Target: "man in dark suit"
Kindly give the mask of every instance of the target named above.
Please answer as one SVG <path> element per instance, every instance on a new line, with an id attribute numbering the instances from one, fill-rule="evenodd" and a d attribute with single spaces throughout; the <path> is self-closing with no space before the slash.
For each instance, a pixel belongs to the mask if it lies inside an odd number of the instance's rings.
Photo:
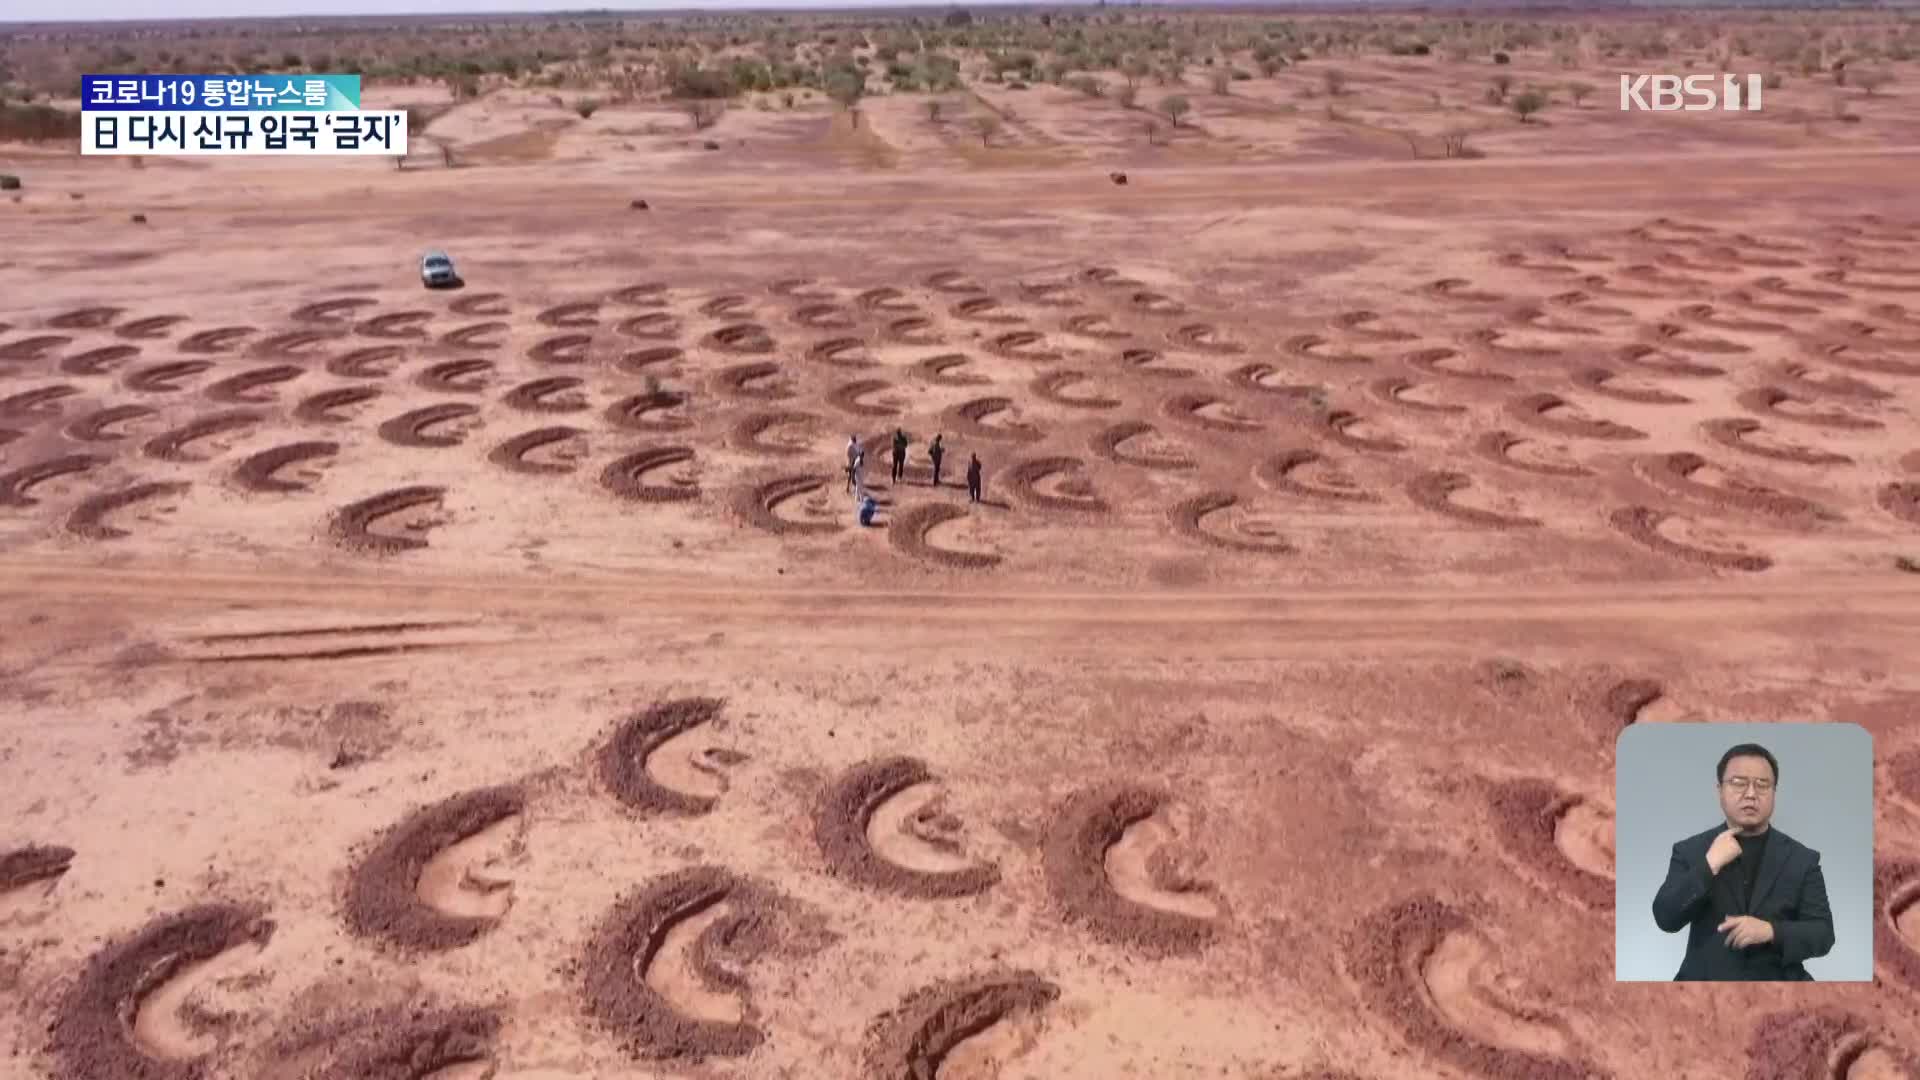
<path id="1" fill-rule="evenodd" d="M 1751 743 L 1734 746 L 1718 761 L 1716 781 L 1725 822 L 1674 844 L 1668 873 L 1652 904 L 1655 923 L 1667 934 L 1689 929 L 1686 954 L 1676 976 L 1676 981 L 1813 981 L 1802 962 L 1828 954 L 1834 944 L 1833 922 L 1818 853 L 1770 826 L 1779 775 L 1777 761 L 1765 748 Z"/>

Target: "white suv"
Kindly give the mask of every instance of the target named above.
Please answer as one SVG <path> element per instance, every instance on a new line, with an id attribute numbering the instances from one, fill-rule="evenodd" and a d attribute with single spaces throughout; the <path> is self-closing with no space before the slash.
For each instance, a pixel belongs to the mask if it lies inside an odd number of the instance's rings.
<path id="1" fill-rule="evenodd" d="M 427 252 L 421 259 L 420 270 L 423 283 L 428 289 L 456 284 L 459 278 L 452 261 L 446 253 L 437 250 Z"/>

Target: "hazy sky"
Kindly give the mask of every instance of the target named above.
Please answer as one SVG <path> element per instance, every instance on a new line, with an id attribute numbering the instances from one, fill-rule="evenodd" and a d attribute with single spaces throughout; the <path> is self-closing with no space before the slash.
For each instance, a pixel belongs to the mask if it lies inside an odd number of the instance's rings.
<path id="1" fill-rule="evenodd" d="M 127 0 L 0 0 L 0 25 L 10 21 L 55 21 L 176 18 L 205 18 L 383 14 L 515 12 L 600 9 L 623 11 L 748 8 L 781 8 L 890 6 L 884 2 L 797 0 L 681 0 L 657 3 L 602 0 L 371 0 Z M 940 0 L 916 0 L 919 5 L 940 6 Z M 967 0 L 973 6 L 990 6 L 977 0 Z"/>

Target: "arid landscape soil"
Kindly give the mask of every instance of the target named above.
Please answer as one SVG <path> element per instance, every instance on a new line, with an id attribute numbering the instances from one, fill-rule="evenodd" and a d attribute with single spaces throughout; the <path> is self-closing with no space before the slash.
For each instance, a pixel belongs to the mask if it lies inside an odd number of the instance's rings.
<path id="1" fill-rule="evenodd" d="M 1062 81 L 1010 89 L 979 51 L 957 52 L 972 129 L 902 89 L 758 108 L 747 93 L 694 129 L 683 103 L 586 70 L 556 84 L 368 77 L 367 105 L 431 105 L 409 161 L 83 159 L 59 140 L 0 145 L 0 314 L 0 1075 L 69 1078 L 1186 1078 L 1870 1078 L 1920 1076 L 1920 90 L 1899 14 L 1720 14 L 1713 35 L 1681 16 L 1492 26 L 1407 17 L 1395 35 L 1472 43 L 1471 57 L 1305 46 L 1219 95 L 1191 68 L 1179 127 Z M 1613 884 L 1613 740 L 1630 723 L 1850 721 L 1876 737 L 1875 983 L 1816 987 L 1615 984 Z M 1616 72 L 1699 61 L 1741 34 L 1822 50 L 1754 113 L 1620 113 Z M 1599 90 L 1523 119 L 1483 93 L 1497 75 L 1559 87 L 1573 65 Z M 878 519 L 860 527 L 842 470 L 850 434 L 864 440 Z M 432 247 L 455 257 L 463 287 L 423 290 L 417 260 Z M 45 74 L 59 39 L 9 40 L 13 71 Z M 1874 87 L 1833 76 L 1832 61 L 1873 44 Z M 1607 36 L 1675 43 L 1664 60 L 1606 55 Z M 913 440 L 901 481 L 885 471 L 894 429 Z M 986 490 L 972 505 L 962 477 L 977 453 Z M 937 485 L 924 450 L 939 433 L 948 453 Z"/>

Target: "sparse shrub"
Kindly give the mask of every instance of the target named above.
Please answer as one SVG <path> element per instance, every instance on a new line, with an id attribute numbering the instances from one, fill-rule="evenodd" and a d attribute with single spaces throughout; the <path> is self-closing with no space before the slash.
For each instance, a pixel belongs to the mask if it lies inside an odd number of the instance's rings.
<path id="1" fill-rule="evenodd" d="M 1868 96 L 1874 96 L 1878 90 L 1893 81 L 1893 77 L 1891 73 L 1883 69 L 1870 69 L 1861 71 L 1855 74 L 1854 81 Z"/>
<path id="2" fill-rule="evenodd" d="M 937 124 L 941 121 L 944 104 L 940 99 L 930 99 L 924 105 L 929 122 Z"/>
<path id="3" fill-rule="evenodd" d="M 1784 77 L 1780 74 L 1776 72 L 1766 74 L 1763 79 L 1763 85 L 1765 89 L 1780 89 L 1784 83 Z"/>
<path id="4" fill-rule="evenodd" d="M 1347 79 L 1343 71 L 1329 68 L 1322 72 L 1322 80 L 1327 92 L 1331 96 L 1339 96 L 1345 93 Z"/>
<path id="5" fill-rule="evenodd" d="M 1531 116 L 1545 108 L 1548 103 L 1547 95 L 1538 89 L 1529 89 L 1515 96 L 1510 103 L 1510 107 L 1522 123 L 1530 122 Z"/>
<path id="6" fill-rule="evenodd" d="M 1209 74 L 1209 86 L 1212 93 L 1217 96 L 1225 96 L 1229 94 L 1230 88 L 1230 76 L 1226 71 L 1216 70 Z"/>
<path id="7" fill-rule="evenodd" d="M 0 105 L 0 142 L 9 141 L 39 142 L 81 138 L 81 118 L 78 113 L 61 110 L 50 105 Z"/>
<path id="8" fill-rule="evenodd" d="M 1085 97 L 1092 99 L 1101 98 L 1104 94 L 1104 87 L 1098 79 L 1091 75 L 1083 75 L 1074 78 L 1071 82 L 1071 86 Z"/>
<path id="9" fill-rule="evenodd" d="M 976 132 L 980 137 L 983 148 L 990 146 L 991 137 L 1000 130 L 1002 123 L 1001 117 L 991 112 L 985 112 L 974 117 L 971 122 Z"/>
<path id="10" fill-rule="evenodd" d="M 1494 95 L 1489 99 L 1498 102 L 1504 102 L 1513 82 L 1512 76 L 1505 74 L 1493 76 L 1490 82 Z"/>
<path id="11" fill-rule="evenodd" d="M 1169 95 L 1161 101 L 1160 110 L 1166 115 L 1173 126 L 1177 127 L 1181 125 L 1181 118 L 1191 110 L 1191 105 L 1185 97 L 1178 95 Z"/>
<path id="12" fill-rule="evenodd" d="M 1497 65 L 1506 65 L 1510 63 L 1510 58 L 1509 54 L 1503 51 L 1497 51 L 1492 54 L 1493 63 Z"/>
<path id="13" fill-rule="evenodd" d="M 1587 82 L 1568 82 L 1565 87 L 1570 99 L 1576 107 L 1580 107 L 1583 101 L 1594 92 L 1595 87 Z"/>
<path id="14" fill-rule="evenodd" d="M 692 122 L 696 131 L 707 129 L 717 123 L 725 109 L 725 102 L 715 99 L 694 99 L 682 103 L 682 109 Z"/>
<path id="15" fill-rule="evenodd" d="M 0 174 L 0 190 L 9 191 L 16 191 L 22 189 L 22 182 L 17 175 L 7 174 Z"/>
<path id="16" fill-rule="evenodd" d="M 1015 79 L 1006 84 L 1006 88 L 1010 91 L 1024 91 L 1029 89 L 1029 84 L 1023 81 Z"/>
<path id="17" fill-rule="evenodd" d="M 1137 107 L 1137 99 L 1138 93 L 1136 84 L 1128 83 L 1117 88 L 1114 94 L 1115 101 L 1125 109 L 1132 109 Z"/>
<path id="18" fill-rule="evenodd" d="M 588 119 L 600 108 L 601 104 L 596 98 L 586 98 L 575 103 L 574 110 L 582 119 Z"/>
<path id="19" fill-rule="evenodd" d="M 789 91 L 781 93 L 780 98 L 783 108 L 791 110 L 795 106 L 796 100 L 795 94 Z"/>
<path id="20" fill-rule="evenodd" d="M 1445 156 L 1449 158 L 1475 158 L 1482 155 L 1467 144 L 1471 133 L 1463 129 L 1455 128 L 1444 132 L 1441 137 Z"/>

